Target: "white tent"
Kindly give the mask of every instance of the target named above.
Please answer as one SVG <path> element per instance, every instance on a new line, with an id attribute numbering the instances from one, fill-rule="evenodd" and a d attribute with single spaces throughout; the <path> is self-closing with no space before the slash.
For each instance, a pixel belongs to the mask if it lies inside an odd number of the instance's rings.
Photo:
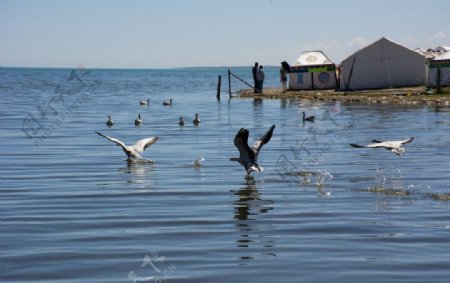
<path id="1" fill-rule="evenodd" d="M 441 46 L 443 45 L 436 47 L 435 50 L 442 53 L 446 53 L 446 52 L 450 51 L 450 47 L 448 46 Z"/>
<path id="2" fill-rule="evenodd" d="M 357 51 L 342 61 L 340 68 L 340 89 L 355 90 L 385 88 L 402 87 L 411 86 L 424 85 L 425 81 L 425 57 L 417 52 L 383 37 L 369 45 Z"/>
<path id="3" fill-rule="evenodd" d="M 293 66 L 305 66 L 318 65 L 329 64 L 333 64 L 329 58 L 325 56 L 325 54 L 321 51 L 307 51 L 302 53 L 298 59 L 293 63 Z"/>
<path id="4" fill-rule="evenodd" d="M 431 61 L 429 66 L 428 77 L 428 81 L 427 86 L 431 87 L 435 87 L 437 86 L 438 74 L 438 68 L 439 70 L 440 76 L 441 86 L 450 86 L 450 52 L 447 52 Z"/>
<path id="5" fill-rule="evenodd" d="M 450 60 L 450 52 L 446 52 L 448 53 L 445 53 L 442 55 L 434 59 L 433 61 L 439 61 L 446 60 Z"/>
<path id="6" fill-rule="evenodd" d="M 293 63 L 289 77 L 289 89 L 297 90 L 302 89 L 333 89 L 336 85 L 336 72 L 335 74 L 336 66 L 322 51 L 308 51 L 302 53 L 298 59 Z"/>

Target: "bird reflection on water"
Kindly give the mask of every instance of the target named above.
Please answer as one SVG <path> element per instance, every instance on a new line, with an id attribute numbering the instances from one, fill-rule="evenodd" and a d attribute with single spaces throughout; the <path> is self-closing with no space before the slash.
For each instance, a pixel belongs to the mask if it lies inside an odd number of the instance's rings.
<path id="1" fill-rule="evenodd" d="M 149 173 L 154 170 L 154 162 L 150 160 L 139 160 L 139 161 L 127 159 L 126 162 L 127 166 L 125 167 L 121 167 L 118 171 L 122 173 L 129 174 L 131 178 L 127 180 L 127 183 L 148 183 L 151 178 L 149 178 Z"/>
<path id="2" fill-rule="evenodd" d="M 236 221 L 236 225 L 239 230 L 240 237 L 235 241 L 238 248 L 247 248 L 245 251 L 245 255 L 240 256 L 239 259 L 243 260 L 248 259 L 252 259 L 263 256 L 277 256 L 274 252 L 275 241 L 271 238 L 269 236 L 270 231 L 274 230 L 273 225 L 261 222 L 261 216 L 273 209 L 273 200 L 264 200 L 258 190 L 257 185 L 260 182 L 251 176 L 245 178 L 243 185 L 238 191 L 234 191 L 234 195 L 238 197 L 234 202 L 234 217 Z M 252 256 L 248 255 L 252 252 Z"/>

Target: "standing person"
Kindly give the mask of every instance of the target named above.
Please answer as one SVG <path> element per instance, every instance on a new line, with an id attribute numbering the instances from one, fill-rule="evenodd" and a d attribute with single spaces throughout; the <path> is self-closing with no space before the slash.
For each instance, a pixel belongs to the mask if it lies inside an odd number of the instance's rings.
<path id="1" fill-rule="evenodd" d="M 252 67 L 252 72 L 254 83 L 254 93 L 257 93 L 257 88 L 258 90 L 257 83 L 257 78 L 258 66 L 258 62 L 255 62 L 255 64 L 253 68 Z"/>
<path id="2" fill-rule="evenodd" d="M 257 83 L 257 87 L 256 87 L 259 93 L 262 93 L 263 88 L 263 84 L 265 77 L 264 70 L 263 72 L 263 67 L 264 66 L 260 65 L 256 75 Z"/>
<path id="3" fill-rule="evenodd" d="M 280 81 L 282 85 L 282 93 L 285 93 L 287 89 L 286 85 L 287 83 L 287 71 L 285 67 L 282 62 L 280 70 Z"/>

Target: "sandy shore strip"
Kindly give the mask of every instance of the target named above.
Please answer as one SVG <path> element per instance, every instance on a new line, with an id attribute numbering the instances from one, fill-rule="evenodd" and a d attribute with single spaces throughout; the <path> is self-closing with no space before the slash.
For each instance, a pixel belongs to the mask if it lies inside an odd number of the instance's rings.
<path id="1" fill-rule="evenodd" d="M 443 106 L 450 107 L 450 88 L 444 88 L 443 94 L 435 94 L 435 90 L 430 91 L 426 91 L 425 87 L 413 87 L 409 88 L 401 88 L 359 91 L 351 91 L 347 92 L 343 91 L 327 90 L 289 90 L 283 94 L 281 88 L 272 88 L 264 89 L 262 94 L 255 94 L 252 89 L 245 89 L 237 92 L 237 97 L 244 98 L 260 98 L 269 99 L 292 98 L 305 99 L 307 100 L 328 102 L 337 101 L 349 103 L 362 103 L 373 104 L 377 103 L 384 104 L 424 105 L 439 106 Z"/>

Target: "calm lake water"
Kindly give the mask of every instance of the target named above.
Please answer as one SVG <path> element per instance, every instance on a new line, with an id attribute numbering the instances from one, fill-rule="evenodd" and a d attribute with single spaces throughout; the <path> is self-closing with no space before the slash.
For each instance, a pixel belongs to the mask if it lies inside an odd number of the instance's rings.
<path id="1" fill-rule="evenodd" d="M 222 74 L 224 89 L 227 90 L 226 68 L 204 68 L 155 70 L 17 69 L 0 68 L 1 121 L 1 243 L 0 282 L 297 282 L 450 282 L 450 108 L 328 103 L 320 103 L 294 99 L 284 100 L 229 99 L 225 91 L 220 102 L 216 100 L 217 77 Z M 258 163 L 266 169 L 246 179 L 244 168 L 228 159 L 239 154 L 233 143 L 234 136 L 242 126 L 250 129 L 250 141 L 262 135 L 272 124 L 276 124 L 273 138 L 261 151 Z M 121 149 L 95 133 L 96 130 L 130 144 L 142 138 L 157 135 L 160 140 L 141 155 L 155 163 L 128 164 Z M 398 156 L 384 149 L 350 148 L 349 143 L 365 144 L 374 139 L 404 139 L 414 135 L 415 140 L 406 146 L 406 155 Z M 266 86 L 279 87 L 277 68 L 266 68 Z M 251 72 L 249 68 L 232 68 L 233 72 L 251 82 Z M 316 122 L 302 124 L 301 111 L 316 116 Z M 110 129 L 105 125 L 106 115 L 111 115 L 116 124 Z M 133 122 L 139 112 L 145 123 L 136 128 Z M 196 128 L 191 122 L 197 111 L 202 123 Z M 150 107 L 139 106 L 139 100 L 150 98 Z M 247 88 L 241 82 L 233 80 L 233 89 Z M 205 158 L 200 167 L 193 166 L 192 162 L 199 157 Z M 170 98 L 175 101 L 170 108 L 161 104 Z M 188 122 L 183 128 L 178 125 L 180 115 Z"/>

